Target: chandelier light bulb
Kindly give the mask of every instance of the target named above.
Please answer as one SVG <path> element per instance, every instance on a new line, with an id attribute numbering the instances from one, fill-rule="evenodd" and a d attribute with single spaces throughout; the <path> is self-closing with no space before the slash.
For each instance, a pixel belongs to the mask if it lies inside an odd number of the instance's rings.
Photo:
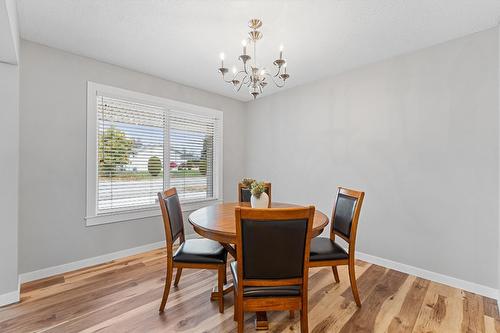
<path id="1" fill-rule="evenodd" d="M 237 69 L 234 65 L 232 68 L 232 73 L 235 74 L 237 73 Z"/>
<path id="2" fill-rule="evenodd" d="M 244 40 L 243 39 L 241 43 L 243 47 L 247 46 L 247 40 L 245 39 Z"/>
<path id="3" fill-rule="evenodd" d="M 224 60 L 225 56 L 224 53 L 220 53 L 221 64 L 221 68 L 224 68 Z"/>
<path id="4" fill-rule="evenodd" d="M 280 46 L 280 51 L 283 51 L 284 47 L 282 43 Z"/>
<path id="5" fill-rule="evenodd" d="M 265 69 L 262 69 L 260 73 L 261 76 L 265 75 Z"/>

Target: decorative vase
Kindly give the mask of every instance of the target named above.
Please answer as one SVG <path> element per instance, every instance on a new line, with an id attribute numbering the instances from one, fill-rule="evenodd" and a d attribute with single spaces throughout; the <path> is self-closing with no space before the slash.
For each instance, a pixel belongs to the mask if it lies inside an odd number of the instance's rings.
<path id="1" fill-rule="evenodd" d="M 260 195 L 260 198 L 256 198 L 253 194 L 251 197 L 251 207 L 254 208 L 268 208 L 269 204 L 269 196 L 265 192 Z"/>

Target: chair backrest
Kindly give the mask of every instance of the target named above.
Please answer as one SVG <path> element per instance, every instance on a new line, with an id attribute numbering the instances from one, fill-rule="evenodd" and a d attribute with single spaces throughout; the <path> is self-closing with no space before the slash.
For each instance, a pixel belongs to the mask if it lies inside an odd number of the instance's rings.
<path id="1" fill-rule="evenodd" d="M 171 188 L 163 192 L 158 192 L 158 197 L 162 214 L 165 230 L 167 246 L 172 246 L 175 241 L 180 237 L 182 243 L 184 240 L 184 228 L 182 211 L 179 199 L 177 192 L 175 188 Z"/>
<path id="2" fill-rule="evenodd" d="M 244 282 L 240 285 L 280 285 L 301 284 L 305 275 L 307 276 L 307 268 L 309 260 L 310 243 L 315 209 L 313 205 L 309 207 L 255 209 L 240 207 L 236 207 L 237 257 L 238 280 Z"/>
<path id="3" fill-rule="evenodd" d="M 331 237 L 334 238 L 336 234 L 350 243 L 350 246 L 353 245 L 356 238 L 357 228 L 360 213 L 365 193 L 358 191 L 340 187 L 338 187 L 332 214 Z"/>
<path id="4" fill-rule="evenodd" d="M 238 201 L 241 202 L 250 202 L 251 198 L 251 192 L 250 188 L 247 188 L 242 182 L 238 183 Z M 269 197 L 269 203 L 271 203 L 271 183 L 267 182 L 264 183 L 266 193 Z"/>

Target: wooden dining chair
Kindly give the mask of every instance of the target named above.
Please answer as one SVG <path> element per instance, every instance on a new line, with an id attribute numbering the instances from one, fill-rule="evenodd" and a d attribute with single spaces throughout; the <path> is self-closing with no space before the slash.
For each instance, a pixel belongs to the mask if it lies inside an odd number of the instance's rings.
<path id="1" fill-rule="evenodd" d="M 338 187 L 332 214 L 330 238 L 320 237 L 312 238 L 310 253 L 309 267 L 318 267 L 331 266 L 335 281 L 340 282 L 337 267 L 343 265 L 348 265 L 349 277 L 354 300 L 359 308 L 361 305 L 359 294 L 356 283 L 355 268 L 355 246 L 358 222 L 361 209 L 365 193 L 359 191 Z M 348 252 L 335 241 L 336 235 L 343 239 L 348 243 Z"/>
<path id="2" fill-rule="evenodd" d="M 162 192 L 157 193 L 161 209 L 165 230 L 167 254 L 167 270 L 164 291 L 159 311 L 163 312 L 167 301 L 173 274 L 173 268 L 177 268 L 174 286 L 178 285 L 183 268 L 206 269 L 213 269 L 218 271 L 218 290 L 219 312 L 224 313 L 223 287 L 226 275 L 227 252 L 220 243 L 206 239 L 185 239 L 183 219 L 180 202 L 175 187 Z M 174 255 L 173 253 L 173 244 L 178 239 L 180 240 L 180 244 Z"/>
<path id="3" fill-rule="evenodd" d="M 315 208 L 311 207 L 255 209 L 240 207 L 236 207 L 235 211 L 236 219 L 236 238 L 237 260 L 229 265 L 233 276 L 235 304 L 234 309 L 234 318 L 237 322 L 239 333 L 243 332 L 244 324 L 244 312 L 274 311 L 291 311 L 300 310 L 301 332 L 308 332 L 307 294 L 308 286 L 308 268 L 309 252 Z"/>
<path id="4" fill-rule="evenodd" d="M 247 187 L 241 182 L 239 182 L 238 185 L 238 201 L 241 202 L 250 202 L 252 194 L 251 193 L 251 189 Z M 270 207 L 272 201 L 271 198 L 271 183 L 269 182 L 265 182 L 264 185 L 266 194 L 268 195 L 269 199 L 269 205 Z"/>

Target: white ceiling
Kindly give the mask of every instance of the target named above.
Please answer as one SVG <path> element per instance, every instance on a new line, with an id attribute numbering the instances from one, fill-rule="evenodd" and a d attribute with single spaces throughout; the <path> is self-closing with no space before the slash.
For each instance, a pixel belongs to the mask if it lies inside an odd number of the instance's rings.
<path id="1" fill-rule="evenodd" d="M 263 19 L 263 39 L 259 45 L 258 57 L 268 69 L 278 54 L 279 44 L 284 43 L 290 77 L 288 87 L 295 86 L 365 64 L 439 43 L 495 26 L 500 18 L 500 0 L 309 0 L 232 0 L 42 0 L 18 0 L 21 36 L 25 39 L 161 77 L 170 80 L 242 100 L 251 100 L 248 90 L 243 89 L 236 95 L 228 84 L 221 81 L 217 71 L 220 51 L 226 52 L 226 64 L 234 64 L 241 51 L 240 41 L 246 36 L 248 19 L 255 17 Z M 267 86 L 264 95 L 278 91 Z"/>

